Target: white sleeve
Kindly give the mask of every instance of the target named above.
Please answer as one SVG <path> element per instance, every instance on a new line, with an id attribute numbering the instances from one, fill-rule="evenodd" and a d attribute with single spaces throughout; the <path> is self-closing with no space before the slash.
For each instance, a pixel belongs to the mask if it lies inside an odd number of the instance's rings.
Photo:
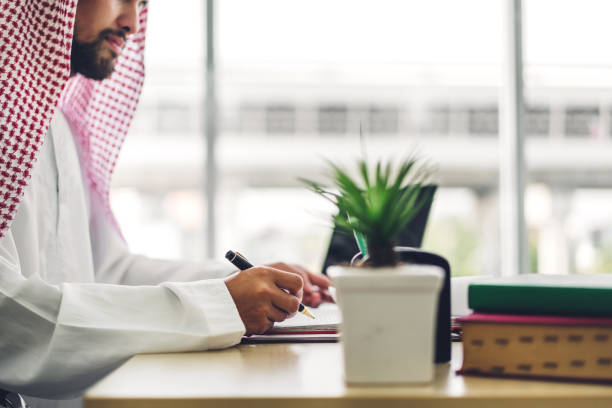
<path id="1" fill-rule="evenodd" d="M 124 286 L 105 284 L 64 283 L 60 285 L 50 285 L 35 274 L 24 273 L 20 268 L 19 260 L 12 233 L 8 231 L 0 241 L 0 388 L 6 389 L 41 398 L 68 398 L 78 394 L 135 354 L 213 349 L 231 346 L 239 342 L 245 330 L 232 299 L 223 281 L 214 280 L 183 283 L 165 283 L 158 286 Z"/>
<path id="2" fill-rule="evenodd" d="M 94 267 L 97 282 L 115 283 L 127 285 L 141 285 L 156 284 L 169 281 L 182 282 L 225 277 L 238 269 L 226 260 L 220 261 L 210 260 L 200 263 L 181 261 L 174 261 L 154 259 L 130 253 L 129 248 L 116 230 L 97 199 L 92 195 L 91 203 L 90 232 L 91 237 Z M 156 239 L 163 239 L 163 237 L 156 237 Z"/>

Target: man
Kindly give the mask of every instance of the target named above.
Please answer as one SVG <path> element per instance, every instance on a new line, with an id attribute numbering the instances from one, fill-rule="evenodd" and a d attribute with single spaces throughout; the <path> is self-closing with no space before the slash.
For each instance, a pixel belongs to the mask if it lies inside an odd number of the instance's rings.
<path id="1" fill-rule="evenodd" d="M 221 348 L 237 344 L 243 334 L 261 333 L 296 312 L 300 300 L 315 306 L 326 299 L 327 280 L 298 267 L 281 263 L 249 269 L 222 279 L 232 270 L 223 265 L 202 265 L 154 260 L 129 253 L 108 207 L 109 182 L 118 151 L 135 109 L 143 77 L 142 59 L 147 2 L 139 0 L 39 0 L 0 0 L 0 320 L 0 402 L 9 391 L 14 404 L 20 392 L 32 407 L 73 406 L 79 402 L 50 401 L 77 397 L 82 391 L 136 353 L 168 352 Z"/>

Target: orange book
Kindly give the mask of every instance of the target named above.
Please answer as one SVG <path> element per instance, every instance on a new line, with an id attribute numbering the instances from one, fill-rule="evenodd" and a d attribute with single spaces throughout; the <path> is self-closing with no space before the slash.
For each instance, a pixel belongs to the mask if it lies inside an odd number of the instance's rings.
<path id="1" fill-rule="evenodd" d="M 463 332 L 463 364 L 459 373 L 464 374 L 499 376 L 548 378 L 575 380 L 612 382 L 612 318 L 509 315 L 474 313 L 459 319 Z"/>

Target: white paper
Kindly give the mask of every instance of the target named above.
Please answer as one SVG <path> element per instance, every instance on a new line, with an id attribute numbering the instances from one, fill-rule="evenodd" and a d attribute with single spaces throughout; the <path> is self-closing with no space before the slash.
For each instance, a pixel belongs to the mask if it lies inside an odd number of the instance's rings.
<path id="1" fill-rule="evenodd" d="M 276 322 L 274 328 L 270 332 L 274 332 L 292 330 L 337 330 L 339 325 L 341 322 L 341 314 L 337 304 L 331 303 L 323 303 L 317 308 L 309 308 L 309 309 L 315 317 L 315 320 L 300 313 L 298 313 L 293 317 L 281 322 Z"/>

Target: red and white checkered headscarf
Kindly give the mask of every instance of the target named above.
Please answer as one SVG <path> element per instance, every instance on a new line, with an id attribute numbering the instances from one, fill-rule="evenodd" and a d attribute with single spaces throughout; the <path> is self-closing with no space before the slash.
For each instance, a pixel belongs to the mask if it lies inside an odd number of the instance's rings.
<path id="1" fill-rule="evenodd" d="M 79 75 L 70 78 L 70 57 L 77 0 L 0 0 L 0 238 L 9 229 L 31 175 L 32 170 L 57 105 L 62 109 L 81 148 L 83 162 L 92 192 L 99 195 L 107 207 L 108 215 L 112 217 L 108 198 L 112 173 L 122 144 L 134 114 L 144 80 L 144 49 L 147 11 L 145 6 L 140 16 L 140 31 L 129 38 L 123 51 L 115 65 L 115 71 L 109 79 L 100 82 L 87 79 Z"/>

